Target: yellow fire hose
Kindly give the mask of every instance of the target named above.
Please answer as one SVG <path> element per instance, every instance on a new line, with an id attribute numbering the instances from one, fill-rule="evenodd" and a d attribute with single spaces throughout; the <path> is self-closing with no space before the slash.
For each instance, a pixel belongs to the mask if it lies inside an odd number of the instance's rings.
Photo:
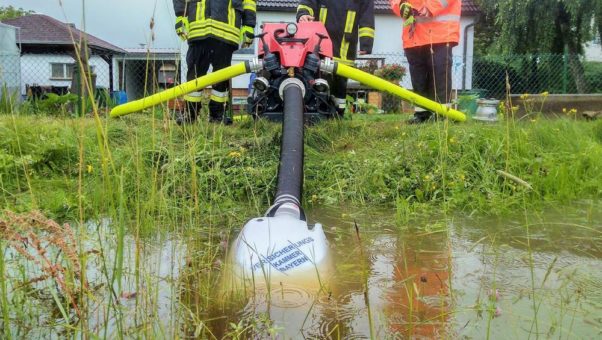
<path id="1" fill-rule="evenodd" d="M 412 104 L 458 121 L 466 121 L 466 114 L 448 107 L 443 104 L 430 100 L 404 88 L 391 83 L 387 81 L 368 73 L 340 63 L 334 62 L 334 72 L 340 76 L 358 81 L 376 90 L 388 92 Z"/>
<path id="2" fill-rule="evenodd" d="M 176 98 L 192 92 L 197 91 L 206 87 L 232 78 L 250 72 L 252 67 L 249 62 L 244 62 L 220 70 L 187 82 L 147 97 L 135 101 L 120 105 L 112 109 L 110 113 L 110 117 L 116 117 L 128 114 L 142 110 Z"/>

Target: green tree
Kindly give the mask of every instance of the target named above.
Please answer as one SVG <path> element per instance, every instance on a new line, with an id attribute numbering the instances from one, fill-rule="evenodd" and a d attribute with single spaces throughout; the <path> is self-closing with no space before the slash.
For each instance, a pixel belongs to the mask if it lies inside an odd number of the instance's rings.
<path id="1" fill-rule="evenodd" d="M 584 92 L 587 86 L 580 57 L 583 53 L 584 43 L 592 40 L 595 34 L 602 34 L 602 0 L 476 0 L 485 13 L 485 19 L 482 26 L 490 28 L 495 28 L 496 38 L 489 47 L 492 51 L 510 53 L 552 53 L 561 54 L 566 52 L 569 56 L 569 64 L 578 92 Z"/>
<path id="2" fill-rule="evenodd" d="M 33 11 L 27 10 L 25 10 L 21 8 L 16 8 L 12 6 L 6 6 L 8 7 L 0 6 L 0 21 L 3 20 L 16 18 L 22 16 L 33 13 Z"/>

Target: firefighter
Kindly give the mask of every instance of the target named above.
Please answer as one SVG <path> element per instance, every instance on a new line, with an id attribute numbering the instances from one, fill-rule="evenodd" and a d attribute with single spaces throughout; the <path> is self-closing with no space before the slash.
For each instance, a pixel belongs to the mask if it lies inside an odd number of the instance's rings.
<path id="1" fill-rule="evenodd" d="M 374 0 L 300 0 L 297 10 L 297 21 L 302 22 L 319 20 L 325 25 L 333 45 L 334 59 L 341 63 L 352 65 L 358 53 L 362 55 L 371 54 L 373 45 L 375 21 L 374 16 Z M 331 89 L 331 93 L 335 98 L 338 114 L 343 116 L 346 104 L 347 79 L 339 76 L 333 76 L 329 81 Z M 358 51 L 358 38 L 359 36 L 359 53 Z"/>
<path id="2" fill-rule="evenodd" d="M 252 43 L 256 21 L 256 0 L 173 0 L 174 8 L 177 19 L 175 26 L 176 32 L 182 40 L 187 40 L 189 47 L 186 58 L 187 68 L 187 81 L 206 75 L 210 64 L 214 71 L 230 66 L 233 52 L 238 49 L 240 42 L 245 47 Z M 231 118 L 225 116 L 229 87 L 229 80 L 213 85 L 209 105 L 209 121 L 214 122 L 224 122 L 224 124 L 232 124 Z M 184 98 L 187 104 L 187 110 L 175 120 L 179 124 L 195 122 L 201 107 L 202 92 L 198 91 L 187 94 Z"/>
<path id="3" fill-rule="evenodd" d="M 408 61 L 413 90 L 420 95 L 441 103 L 450 104 L 452 97 L 452 48 L 458 45 L 460 32 L 461 0 L 390 0 L 391 8 L 396 15 L 401 16 L 404 21 L 403 35 L 402 36 L 404 51 Z M 409 123 L 421 123 L 437 119 L 435 114 L 416 106 L 413 118 L 409 119 Z"/>

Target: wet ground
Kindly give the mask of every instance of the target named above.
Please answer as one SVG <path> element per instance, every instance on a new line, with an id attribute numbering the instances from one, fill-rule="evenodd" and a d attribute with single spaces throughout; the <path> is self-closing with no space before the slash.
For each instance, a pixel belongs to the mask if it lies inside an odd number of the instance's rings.
<path id="1" fill-rule="evenodd" d="M 599 205 L 584 203 L 576 206 L 551 209 L 540 215 L 520 214 L 506 218 L 443 217 L 415 222 L 401 229 L 393 223 L 388 211 L 352 213 L 333 209 L 309 212 L 310 216 L 325 225 L 334 255 L 334 269 L 332 275 L 322 286 L 322 290 L 302 286 L 272 287 L 271 301 L 261 293 L 238 310 L 230 309 L 239 318 L 251 318 L 267 314 L 283 335 L 295 338 L 307 337 L 360 338 L 484 338 L 488 335 L 492 338 L 594 338 L 602 336 L 602 212 Z M 359 240 L 354 225 L 354 219 L 359 227 Z"/>
<path id="2" fill-rule="evenodd" d="M 344 208 L 307 211 L 310 218 L 323 224 L 330 243 L 333 266 L 318 284 L 299 281 L 269 287 L 255 286 L 254 290 L 234 296 L 223 293 L 219 276 L 225 267 L 223 255 L 201 260 L 212 265 L 213 269 L 190 275 L 191 264 L 206 247 L 193 235 L 186 238 L 169 235 L 149 240 L 125 236 L 122 272 L 114 278 L 114 258 L 90 257 L 88 275 L 90 283 L 114 281 L 112 293 L 106 284 L 94 287 L 89 306 L 87 328 L 92 333 L 111 337 L 119 333 L 134 336 L 142 334 L 171 338 L 176 334 L 192 337 L 216 338 L 240 336 L 261 338 L 277 334 L 282 338 L 491 338 L 602 338 L 602 207 L 600 203 L 582 202 L 566 207 L 558 207 L 539 214 L 520 212 L 508 217 L 440 216 L 400 224 L 395 222 L 395 212 L 368 210 L 356 211 Z M 91 245 L 96 246 L 94 239 L 103 238 L 106 255 L 115 249 L 114 232 L 107 220 L 88 237 Z M 45 328 L 27 335 L 59 334 L 48 330 L 57 327 L 48 316 L 38 320 Z"/>

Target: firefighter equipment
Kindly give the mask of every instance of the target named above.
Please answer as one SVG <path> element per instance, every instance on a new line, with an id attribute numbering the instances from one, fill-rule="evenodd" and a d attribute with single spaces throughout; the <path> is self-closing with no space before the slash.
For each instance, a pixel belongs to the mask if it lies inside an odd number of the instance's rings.
<path id="1" fill-rule="evenodd" d="M 256 21 L 256 4 L 255 0 L 244 0 L 240 1 L 222 0 L 200 0 L 196 1 L 182 0 L 173 0 L 174 8 L 176 16 L 183 16 L 187 17 L 189 24 L 189 28 L 187 37 L 189 42 L 201 40 L 208 38 L 214 38 L 239 47 L 241 40 L 241 27 L 246 26 L 251 27 L 255 27 Z"/>
<path id="2" fill-rule="evenodd" d="M 329 90 L 321 76 L 322 72 L 334 74 L 359 81 L 373 88 L 389 92 L 422 107 L 463 122 L 466 118 L 462 113 L 422 97 L 370 74 L 332 60 L 332 44 L 327 35 L 324 25 L 319 22 L 298 23 L 298 32 L 291 36 L 287 33 L 287 23 L 267 23 L 263 25 L 263 33 L 258 36 L 262 41 L 259 56 L 261 60 L 234 65 L 143 99 L 114 108 L 110 115 L 114 117 L 143 109 L 244 73 L 258 72 L 258 79 L 265 78 L 254 83 L 254 87 L 268 96 L 273 107 L 263 107 L 262 115 L 279 106 L 282 111 L 283 128 L 277 186 L 274 203 L 266 212 L 265 216 L 254 218 L 246 223 L 233 245 L 231 255 L 239 278 L 252 280 L 263 279 L 271 283 L 316 275 L 329 266 L 329 248 L 321 224 L 309 225 L 302 207 L 303 165 L 303 141 L 304 119 L 308 110 L 321 110 L 315 107 L 316 101 L 322 100 L 323 109 L 333 110 L 335 104 L 331 97 L 322 97 Z"/>
<path id="3" fill-rule="evenodd" d="M 358 81 L 374 89 L 388 92 L 401 98 L 414 105 L 421 107 L 425 109 L 450 118 L 457 121 L 465 121 L 466 117 L 464 113 L 460 112 L 449 107 L 444 104 L 439 103 L 418 95 L 406 89 L 391 83 L 366 72 L 354 68 L 341 63 L 331 62 L 324 60 L 321 65 L 321 70 L 328 72 L 334 73 L 341 76 Z"/>
<path id="4" fill-rule="evenodd" d="M 415 10 L 413 14 L 415 22 L 411 25 L 404 25 L 402 36 L 404 48 L 409 48 L 434 44 L 445 43 L 451 43 L 454 47 L 459 41 L 461 6 L 461 0 L 432 0 L 428 1 L 418 0 L 389 0 L 391 9 L 398 16 L 402 16 L 401 8 L 405 2 L 412 6 Z M 409 33 L 412 29 L 412 34 Z"/>
<path id="5" fill-rule="evenodd" d="M 184 41 L 186 41 L 188 37 L 189 27 L 188 17 L 179 16 L 176 19 L 175 29 L 178 36 Z"/>
<path id="6" fill-rule="evenodd" d="M 371 53 L 373 45 L 374 35 L 374 0 L 357 1 L 345 0 L 301 0 L 297 10 L 297 22 L 303 15 L 308 15 L 323 23 L 331 39 L 333 46 L 334 57 L 338 60 L 350 64 L 355 60 L 358 48 L 358 37 L 359 39 L 359 50 Z"/>
<path id="7" fill-rule="evenodd" d="M 118 106 L 112 109 L 110 116 L 115 117 L 121 116 L 140 111 L 170 100 L 180 97 L 189 93 L 198 91 L 212 85 L 232 78 L 246 73 L 258 71 L 262 68 L 260 61 L 255 61 L 240 63 L 195 79 L 166 90 L 144 98 Z"/>
<path id="8" fill-rule="evenodd" d="M 248 47 L 252 44 L 254 37 L 254 28 L 249 26 L 243 26 L 241 30 L 241 39 L 242 47 L 244 48 Z"/>

